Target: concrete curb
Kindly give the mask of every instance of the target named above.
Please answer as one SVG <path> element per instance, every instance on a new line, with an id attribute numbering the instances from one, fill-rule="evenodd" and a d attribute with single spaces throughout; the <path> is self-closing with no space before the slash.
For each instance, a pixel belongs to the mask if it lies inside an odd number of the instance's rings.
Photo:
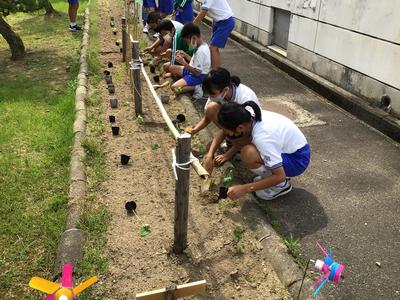
<path id="1" fill-rule="evenodd" d="M 86 106 L 85 102 L 88 92 L 88 65 L 86 61 L 89 43 L 89 8 L 85 8 L 83 34 L 81 45 L 81 50 L 79 62 L 79 71 L 77 77 L 78 80 L 75 97 L 75 120 L 73 125 L 74 141 L 73 147 L 71 153 L 69 180 L 70 182 L 68 198 L 68 213 L 66 223 L 65 230 L 61 235 L 58 246 L 57 254 L 54 271 L 55 275 L 59 273 L 63 264 L 70 262 L 75 263 L 81 259 L 83 255 L 84 232 L 80 229 L 76 228 L 81 214 L 81 210 L 80 203 L 86 195 L 86 178 L 84 161 L 85 157 L 85 152 L 82 143 L 86 135 Z"/>
<path id="2" fill-rule="evenodd" d="M 245 219 L 248 226 L 255 231 L 258 237 L 268 236 L 268 238 L 261 241 L 263 247 L 262 254 L 271 264 L 277 274 L 279 279 L 289 291 L 293 299 L 297 299 L 301 282 L 303 276 L 303 272 L 290 254 L 288 254 L 287 248 L 284 244 L 281 238 L 268 222 L 265 221 L 265 217 L 260 208 L 257 200 L 251 193 L 246 196 L 249 201 L 244 202 L 241 212 Z M 188 117 L 192 120 L 198 120 L 202 117 L 197 110 L 189 97 L 185 95 L 180 95 L 179 100 L 184 106 Z M 308 299 L 310 295 L 312 281 L 306 277 L 299 299 Z M 199 132 L 199 139 L 204 144 L 208 144 L 211 140 L 213 136 L 207 127 Z M 230 162 L 226 162 L 223 166 L 224 173 L 231 169 L 235 168 Z M 320 293 L 319 299 L 324 299 Z"/>
<path id="3" fill-rule="evenodd" d="M 400 121 L 388 113 L 376 107 L 371 106 L 364 100 L 337 86 L 325 79 L 295 64 L 288 59 L 278 54 L 266 47 L 235 31 L 230 34 L 230 38 L 271 63 L 320 95 L 347 111 L 374 128 L 398 142 L 400 142 Z M 212 21 L 206 17 L 203 22 L 211 27 Z"/>

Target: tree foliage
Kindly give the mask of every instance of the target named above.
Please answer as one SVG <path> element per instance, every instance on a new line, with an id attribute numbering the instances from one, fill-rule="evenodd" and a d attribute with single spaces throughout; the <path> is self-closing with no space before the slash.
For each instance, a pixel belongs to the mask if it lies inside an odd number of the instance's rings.
<path id="1" fill-rule="evenodd" d="M 31 12 L 46 7 L 46 5 L 51 5 L 49 1 L 50 0 L 0 0 L 0 13 L 5 16 L 16 12 Z"/>

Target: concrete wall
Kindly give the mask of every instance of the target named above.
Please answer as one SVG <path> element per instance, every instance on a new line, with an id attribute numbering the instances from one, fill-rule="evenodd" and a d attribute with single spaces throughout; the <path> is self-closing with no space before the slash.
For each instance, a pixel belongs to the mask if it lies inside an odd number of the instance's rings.
<path id="1" fill-rule="evenodd" d="M 391 97 L 394 114 L 400 114 L 400 0 L 249 0 L 228 0 L 235 14 L 237 31 L 266 46 L 271 45 L 273 32 L 274 8 L 280 8 L 291 12 L 291 21 L 289 33 L 289 42 L 287 50 L 287 58 L 301 66 L 362 97 L 368 101 L 375 104 L 379 103 L 381 96 L 386 93 Z"/>

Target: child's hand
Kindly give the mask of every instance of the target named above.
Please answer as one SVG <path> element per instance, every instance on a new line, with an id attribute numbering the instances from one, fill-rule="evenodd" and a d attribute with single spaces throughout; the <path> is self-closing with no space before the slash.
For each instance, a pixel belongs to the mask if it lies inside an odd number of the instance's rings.
<path id="1" fill-rule="evenodd" d="M 215 161 L 217 165 L 221 165 L 225 162 L 229 160 L 229 159 L 226 155 L 222 154 L 220 155 L 219 155 L 215 157 Z"/>
<path id="2" fill-rule="evenodd" d="M 182 56 L 178 55 L 177 55 L 175 59 L 176 61 L 177 62 L 182 65 L 183 65 L 187 62 L 186 61 Z"/>
<path id="3" fill-rule="evenodd" d="M 229 198 L 234 199 L 235 199 L 239 198 L 247 193 L 246 188 L 242 185 L 237 185 L 229 187 L 227 194 Z"/>
<path id="4" fill-rule="evenodd" d="M 185 127 L 185 132 L 189 133 L 190 134 L 194 134 L 193 131 L 193 127 L 187 127 L 186 129 Z"/>

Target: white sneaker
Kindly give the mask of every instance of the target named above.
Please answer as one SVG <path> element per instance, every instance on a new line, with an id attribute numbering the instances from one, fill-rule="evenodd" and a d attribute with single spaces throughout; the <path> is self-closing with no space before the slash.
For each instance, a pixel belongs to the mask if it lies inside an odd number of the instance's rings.
<path id="1" fill-rule="evenodd" d="M 146 34 L 150 31 L 149 30 L 148 24 L 146 24 L 143 29 L 143 33 L 147 33 Z"/>
<path id="2" fill-rule="evenodd" d="M 292 185 L 291 187 L 290 179 L 286 179 L 286 180 L 283 186 L 274 186 L 263 190 L 259 190 L 255 192 L 256 196 L 264 200 L 271 200 L 288 193 L 292 190 Z M 257 180 L 259 180 L 262 178 L 259 175 L 260 179 Z M 256 180 L 257 176 L 255 179 Z"/>
<path id="3" fill-rule="evenodd" d="M 158 38 L 160 35 L 160 33 L 155 33 L 153 36 L 153 38 Z"/>
<path id="4" fill-rule="evenodd" d="M 196 85 L 195 88 L 194 92 L 192 97 L 193 97 L 194 100 L 198 100 L 198 99 L 202 98 L 203 94 L 202 85 Z"/>

